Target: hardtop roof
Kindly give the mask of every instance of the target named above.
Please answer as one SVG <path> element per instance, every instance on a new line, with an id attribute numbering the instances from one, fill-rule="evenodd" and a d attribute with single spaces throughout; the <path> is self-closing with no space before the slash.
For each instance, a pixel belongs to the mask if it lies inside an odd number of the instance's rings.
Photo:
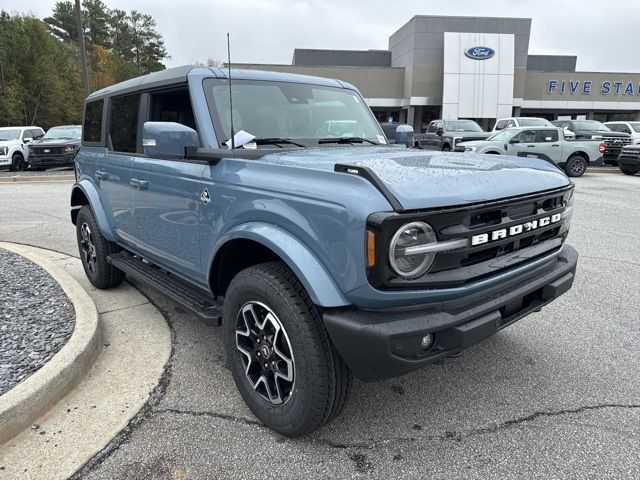
<path id="1" fill-rule="evenodd" d="M 182 84 L 186 84 L 188 77 L 193 76 L 227 79 L 227 68 L 217 68 L 188 65 L 163 70 L 127 80 L 92 93 L 87 97 L 87 101 L 149 89 Z M 231 74 L 232 80 L 260 80 L 310 84 L 356 89 L 351 84 L 334 79 L 289 73 L 244 69 L 237 69 L 231 68 Z"/>

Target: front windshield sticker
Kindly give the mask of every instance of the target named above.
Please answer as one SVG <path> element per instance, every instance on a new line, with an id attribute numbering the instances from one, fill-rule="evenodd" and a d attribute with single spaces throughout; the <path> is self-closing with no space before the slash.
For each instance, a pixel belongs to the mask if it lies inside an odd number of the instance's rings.
<path id="1" fill-rule="evenodd" d="M 243 130 L 241 130 L 234 135 L 234 144 L 235 148 L 239 148 L 252 141 L 257 137 Z M 231 138 L 225 143 L 230 150 L 232 147 L 232 143 Z"/>

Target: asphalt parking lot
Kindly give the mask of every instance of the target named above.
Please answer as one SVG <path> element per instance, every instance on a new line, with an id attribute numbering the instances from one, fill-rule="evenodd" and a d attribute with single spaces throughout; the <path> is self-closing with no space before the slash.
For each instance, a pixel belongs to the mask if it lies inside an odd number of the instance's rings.
<path id="1" fill-rule="evenodd" d="M 577 188 L 576 208 L 569 240 L 581 254 L 575 288 L 553 304 L 459 356 L 394 380 L 371 384 L 356 382 L 344 412 L 331 424 L 305 439 L 286 439 L 262 427 L 244 405 L 224 364 L 220 330 L 208 327 L 150 290 L 140 288 L 166 316 L 173 330 L 174 350 L 170 365 L 151 402 L 113 443 L 81 471 L 77 477 L 94 479 L 157 478 L 462 478 L 640 478 L 640 327 L 637 294 L 640 274 L 640 176 L 592 173 L 575 180 Z M 0 184 L 0 240 L 32 244 L 76 255 L 74 230 L 69 220 L 68 203 L 71 182 Z"/>

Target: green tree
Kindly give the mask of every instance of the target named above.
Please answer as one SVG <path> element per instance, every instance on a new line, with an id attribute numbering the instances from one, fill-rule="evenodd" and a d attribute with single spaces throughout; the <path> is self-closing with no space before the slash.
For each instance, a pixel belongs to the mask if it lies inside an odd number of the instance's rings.
<path id="1" fill-rule="evenodd" d="M 59 1 L 54 5 L 52 15 L 43 19 L 52 33 L 58 38 L 63 41 L 77 42 L 78 38 L 75 15 L 75 8 L 73 3 L 69 1 Z"/>

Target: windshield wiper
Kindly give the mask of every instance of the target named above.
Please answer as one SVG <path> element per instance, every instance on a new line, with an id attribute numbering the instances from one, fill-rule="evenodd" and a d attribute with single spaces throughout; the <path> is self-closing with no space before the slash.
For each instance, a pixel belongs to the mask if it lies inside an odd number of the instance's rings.
<path id="1" fill-rule="evenodd" d="M 258 145 L 268 145 L 289 144 L 294 145 L 303 148 L 307 148 L 307 146 L 303 144 L 296 142 L 286 138 L 281 138 L 276 137 L 272 138 L 257 138 L 253 141 Z"/>
<path id="2" fill-rule="evenodd" d="M 380 145 L 379 143 L 363 137 L 328 137 L 326 138 L 322 138 L 318 140 L 318 144 L 333 143 L 360 143 L 367 142 L 374 145 Z"/>

